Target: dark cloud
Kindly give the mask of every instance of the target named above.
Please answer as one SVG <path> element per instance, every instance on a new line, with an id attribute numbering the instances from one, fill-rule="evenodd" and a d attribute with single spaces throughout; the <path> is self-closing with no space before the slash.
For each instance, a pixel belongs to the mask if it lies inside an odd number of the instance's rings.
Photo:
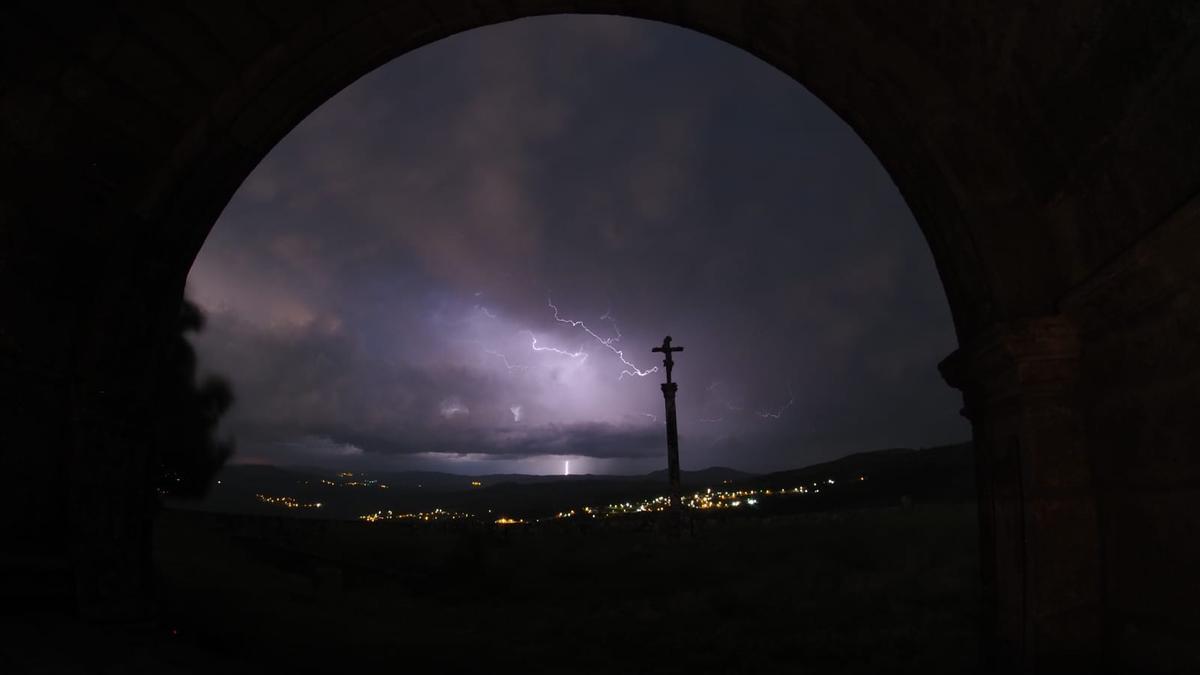
<path id="1" fill-rule="evenodd" d="M 316 111 L 273 151 L 248 179 L 216 226 L 192 271 L 189 293 L 210 313 L 210 330 L 196 341 L 204 366 L 231 376 L 239 402 L 228 423 L 246 457 L 311 461 L 466 466 L 464 458 L 510 462 L 510 468 L 539 470 L 538 457 L 591 457 L 608 469 L 650 467 L 662 443 L 660 377 L 621 377 L 622 371 L 654 367 L 649 348 L 669 332 L 688 348 L 677 367 L 685 466 L 724 464 L 756 469 L 788 466 L 872 446 L 947 442 L 966 436 L 957 395 L 938 380 L 935 364 L 955 347 L 949 313 L 927 246 L 888 175 L 852 131 L 803 88 L 743 52 L 706 37 L 663 25 L 609 17 L 550 17 L 520 21 L 459 35 L 409 54 L 360 80 Z M 551 298 L 564 318 L 583 321 L 591 331 L 555 319 Z"/>
<path id="2" fill-rule="evenodd" d="M 327 430 L 319 436 L 337 445 L 371 449 L 375 452 L 392 455 L 425 454 L 443 455 L 448 458 L 515 459 L 549 456 L 577 456 L 601 459 L 655 458 L 663 454 L 663 433 L 660 428 L 621 426 L 603 423 L 580 423 L 576 424 L 549 424 L 535 427 L 519 426 L 482 428 L 462 427 L 439 428 L 435 427 L 382 437 L 364 435 L 353 430 Z"/>

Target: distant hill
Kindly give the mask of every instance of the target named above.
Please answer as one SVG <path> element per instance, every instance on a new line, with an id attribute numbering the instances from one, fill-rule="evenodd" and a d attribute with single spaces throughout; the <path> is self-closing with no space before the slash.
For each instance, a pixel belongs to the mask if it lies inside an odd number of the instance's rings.
<path id="1" fill-rule="evenodd" d="M 680 481 L 683 486 L 705 487 L 718 485 L 728 481 L 742 481 L 757 475 L 725 467 L 710 467 L 705 469 L 694 471 L 681 471 Z M 645 478 L 653 481 L 664 482 L 668 481 L 668 473 L 666 468 L 646 474 Z"/>
<path id="2" fill-rule="evenodd" d="M 541 517 L 578 507 L 644 499 L 668 492 L 666 470 L 631 476 L 494 474 L 479 477 L 436 472 L 356 472 L 349 476 L 318 468 L 290 468 L 262 465 L 232 465 L 224 468 L 208 497 L 198 502 L 172 502 L 173 506 L 216 511 L 346 519 L 381 510 L 408 512 L 442 509 L 486 515 L 490 513 L 522 517 Z M 892 449 L 861 453 L 799 469 L 756 475 L 721 466 L 681 473 L 681 482 L 685 489 L 775 489 L 805 486 L 822 490 L 798 500 L 763 500 L 763 510 L 839 508 L 899 503 L 902 497 L 920 501 L 957 501 L 974 499 L 974 462 L 969 443 L 925 449 Z M 255 495 L 289 496 L 300 503 L 322 503 L 321 509 L 289 508 L 261 502 Z"/>
<path id="3" fill-rule="evenodd" d="M 951 502 L 970 501 L 976 498 L 975 461 L 971 442 L 920 449 L 896 448 L 854 454 L 835 460 L 798 469 L 777 472 L 751 478 L 738 484 L 750 488 L 789 488 L 803 486 L 812 489 L 822 489 L 821 493 L 807 496 L 797 504 L 807 510 L 894 505 L 905 499 L 915 502 Z"/>
<path id="4" fill-rule="evenodd" d="M 356 472 L 350 477 L 335 471 L 309 467 L 289 468 L 264 465 L 231 465 L 224 468 L 209 495 L 200 502 L 172 502 L 176 506 L 206 510 L 270 514 L 286 513 L 297 517 L 348 518 L 387 509 L 403 512 L 443 509 L 483 514 L 493 512 L 526 517 L 547 515 L 589 504 L 600 504 L 642 498 L 665 492 L 668 483 L 665 470 L 642 475 L 545 475 L 499 474 L 468 476 L 435 472 Z M 682 472 L 681 483 L 688 490 L 750 478 L 755 475 L 723 467 L 714 467 L 702 470 Z M 322 503 L 322 509 L 290 509 L 258 501 L 257 494 L 291 497 L 302 503 Z"/>
<path id="5" fill-rule="evenodd" d="M 938 496 L 953 497 L 975 497 L 974 458 L 970 442 L 922 449 L 896 448 L 854 454 L 835 460 L 802 468 L 761 475 L 742 482 L 747 485 L 769 486 L 773 484 L 790 484 L 803 485 L 832 478 L 836 481 L 850 481 L 869 475 L 876 485 L 882 484 L 893 485 L 908 493 L 919 493 L 928 497 Z"/>

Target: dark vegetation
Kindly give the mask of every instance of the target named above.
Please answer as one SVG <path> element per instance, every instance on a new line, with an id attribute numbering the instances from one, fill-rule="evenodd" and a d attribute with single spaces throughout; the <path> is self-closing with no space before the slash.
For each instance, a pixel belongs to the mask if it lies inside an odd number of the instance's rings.
<path id="1" fill-rule="evenodd" d="M 975 673 L 978 653 L 979 586 L 977 517 L 969 486 L 969 447 L 870 452 L 776 476 L 741 476 L 744 487 L 834 480 L 843 489 L 760 502 L 760 508 L 695 513 L 676 538 L 656 514 L 604 519 L 563 519 L 522 526 L 501 526 L 482 521 L 362 523 L 356 521 L 231 513 L 169 508 L 157 520 L 154 553 L 159 610 L 153 625 L 96 627 L 49 614 L 0 615 L 0 627 L 18 649 L 0 652 L 0 672 L 199 673 L 297 673 L 388 672 L 431 673 Z M 596 479 L 504 481 L 502 492 L 600 484 Z M 254 467 L 245 474 L 295 478 L 291 472 Z M 637 479 L 661 492 L 660 476 Z M 70 644 L 72 649 L 31 648 L 27 646 Z M 488 488 L 458 490 L 472 496 Z M 710 471 L 708 479 L 732 480 Z"/>
<path id="2" fill-rule="evenodd" d="M 202 331 L 204 319 L 199 307 L 184 299 L 176 323 L 176 331 L 167 346 L 159 374 L 152 429 L 155 462 L 153 478 L 154 488 L 161 494 L 171 497 L 198 498 L 205 495 L 213 483 L 214 477 L 232 454 L 233 445 L 231 440 L 218 440 L 215 434 L 220 418 L 233 403 L 233 394 L 228 382 L 214 375 L 199 380 L 196 370 L 196 353 L 187 338 L 188 333 Z"/>
<path id="3" fill-rule="evenodd" d="M 703 518 L 679 539 L 621 518 L 588 527 L 565 523 L 518 527 L 457 523 L 435 527 L 228 516 L 182 511 L 167 511 L 160 524 L 157 553 L 163 633 L 223 664 L 226 671 L 325 673 L 377 670 L 422 673 L 512 672 L 533 673 L 960 673 L 973 671 L 977 652 L 977 544 L 974 505 L 960 502 L 767 517 Z"/>

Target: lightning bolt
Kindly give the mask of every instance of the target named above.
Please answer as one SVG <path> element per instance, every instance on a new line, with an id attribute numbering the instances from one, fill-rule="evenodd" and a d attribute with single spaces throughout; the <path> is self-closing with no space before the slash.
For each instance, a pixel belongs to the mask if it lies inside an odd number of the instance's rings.
<path id="1" fill-rule="evenodd" d="M 651 419 L 651 421 L 656 423 L 658 420 L 657 416 L 650 413 L 641 412 L 640 415 Z"/>
<path id="2" fill-rule="evenodd" d="M 534 352 L 550 352 L 555 353 L 572 358 L 582 358 L 581 363 L 587 360 L 588 354 L 582 350 L 582 346 L 575 352 L 571 352 L 554 347 L 538 345 L 537 339 L 531 330 L 520 331 L 526 333 L 531 337 L 531 347 Z"/>
<path id="3" fill-rule="evenodd" d="M 722 405 L 728 410 L 732 412 L 742 412 L 743 407 L 735 405 L 732 401 L 720 393 L 717 389 L 724 389 L 724 384 L 720 381 L 714 381 L 705 389 L 716 397 L 716 402 Z M 710 421 L 720 421 L 721 417 Z"/>
<path id="4" fill-rule="evenodd" d="M 509 372 L 516 370 L 521 370 L 523 371 L 528 370 L 529 366 L 517 364 L 512 364 L 504 354 L 490 349 L 484 349 L 484 352 L 489 355 L 497 357 L 502 361 Z"/>
<path id="5" fill-rule="evenodd" d="M 622 338 L 622 334 L 616 321 L 611 312 L 611 307 L 598 319 L 602 321 L 606 320 L 610 322 L 615 333 L 615 337 L 611 340 L 618 343 Z"/>
<path id="6" fill-rule="evenodd" d="M 787 387 L 789 398 L 783 405 L 775 409 L 759 410 L 753 410 L 756 416 L 763 419 L 780 419 L 785 411 L 796 402 L 792 385 L 789 383 Z M 714 381 L 705 389 L 716 397 L 716 402 L 729 411 L 739 413 L 745 409 L 741 406 L 735 405 L 731 400 L 722 395 L 720 390 L 724 389 L 723 383 L 719 381 Z M 698 419 L 702 422 L 721 422 L 724 417 Z"/>
<path id="7" fill-rule="evenodd" d="M 791 407 L 795 401 L 795 397 L 790 382 L 788 388 L 789 396 L 789 400 L 775 411 L 756 411 L 756 414 L 760 417 L 766 419 L 780 419 L 784 411 Z"/>
<path id="8" fill-rule="evenodd" d="M 476 305 L 476 308 L 480 310 L 485 316 L 491 319 L 495 319 L 499 317 L 490 311 L 485 307 L 481 305 Z"/>
<path id="9" fill-rule="evenodd" d="M 478 340 L 462 340 L 463 343 L 476 345 L 481 349 L 484 354 L 495 357 L 501 360 L 508 371 L 511 372 L 519 370 L 522 371 L 527 371 L 531 366 L 519 364 L 515 364 L 510 361 L 505 354 L 487 347 L 484 343 Z"/>
<path id="10" fill-rule="evenodd" d="M 658 372 L 658 366 L 645 370 L 640 369 L 624 357 L 623 350 L 613 347 L 613 342 L 619 339 L 619 333 L 617 338 L 602 338 L 592 330 L 582 321 L 562 318 L 559 314 L 559 310 L 548 297 L 547 303 L 554 313 L 554 317 L 557 322 L 566 324 L 576 328 L 580 328 L 615 355 L 625 367 L 618 379 L 622 379 L 626 375 L 642 377 Z"/>

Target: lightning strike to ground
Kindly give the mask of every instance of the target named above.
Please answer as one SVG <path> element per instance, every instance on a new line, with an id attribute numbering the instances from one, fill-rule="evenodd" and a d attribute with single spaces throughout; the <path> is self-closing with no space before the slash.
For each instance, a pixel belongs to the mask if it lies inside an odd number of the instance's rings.
<path id="1" fill-rule="evenodd" d="M 554 313 L 554 317 L 557 322 L 567 324 L 577 328 L 581 328 L 603 346 L 615 354 L 625 367 L 618 379 L 622 379 L 627 375 L 642 377 L 658 372 L 658 366 L 645 370 L 640 369 L 624 357 L 623 351 L 613 346 L 613 342 L 619 338 L 602 338 L 592 330 L 582 321 L 561 318 L 557 308 L 549 298 L 547 303 Z"/>

